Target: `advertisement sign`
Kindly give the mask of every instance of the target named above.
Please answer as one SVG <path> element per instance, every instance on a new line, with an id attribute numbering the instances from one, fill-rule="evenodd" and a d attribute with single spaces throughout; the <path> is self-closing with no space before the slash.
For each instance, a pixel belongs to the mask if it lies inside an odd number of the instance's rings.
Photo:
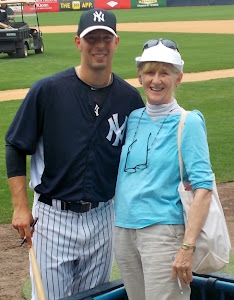
<path id="1" fill-rule="evenodd" d="M 167 6 L 170 7 L 176 7 L 193 6 L 199 6 L 216 5 L 232 5 L 234 4 L 234 0 L 195 0 L 197 1 L 191 0 L 167 0 Z"/>
<path id="2" fill-rule="evenodd" d="M 166 5 L 167 0 L 131 0 L 131 8 L 138 8 L 155 7 L 165 7 Z"/>
<path id="3" fill-rule="evenodd" d="M 81 1 L 75 0 L 58 0 L 59 6 L 59 11 L 75 11 L 73 10 L 80 11 L 87 10 L 93 8 L 94 8 L 94 0 L 89 1 L 87 0 L 79 0 Z"/>
<path id="4" fill-rule="evenodd" d="M 38 12 L 57 12 L 59 11 L 59 7 L 58 2 L 57 0 L 36 0 L 36 7 Z"/>
<path id="5" fill-rule="evenodd" d="M 58 12 L 59 10 L 58 0 L 37 0 L 35 1 L 37 12 Z M 24 13 L 35 13 L 35 9 L 34 5 L 25 5 L 23 8 Z M 16 14 L 20 13 L 20 11 L 21 11 L 19 6 L 11 6 L 11 8 L 14 12 Z"/>
<path id="6" fill-rule="evenodd" d="M 95 8 L 100 8 L 109 10 L 114 9 L 130 9 L 131 7 L 131 0 L 94 0 L 94 4 Z"/>

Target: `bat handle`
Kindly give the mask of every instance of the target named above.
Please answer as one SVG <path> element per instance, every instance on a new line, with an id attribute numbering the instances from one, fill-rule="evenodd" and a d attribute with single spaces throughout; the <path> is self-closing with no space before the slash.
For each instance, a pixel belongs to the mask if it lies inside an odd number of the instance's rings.
<path id="1" fill-rule="evenodd" d="M 38 299 L 39 300 L 46 300 L 46 298 L 44 288 L 41 277 L 40 272 L 36 258 L 33 246 L 29 249 L 29 253 L 31 261 L 32 269 L 33 273 L 33 277 L 36 288 Z"/>

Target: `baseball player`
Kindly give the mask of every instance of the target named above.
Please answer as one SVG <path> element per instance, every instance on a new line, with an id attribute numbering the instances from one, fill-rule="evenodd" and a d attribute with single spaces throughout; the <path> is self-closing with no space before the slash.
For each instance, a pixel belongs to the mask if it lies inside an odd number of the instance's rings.
<path id="1" fill-rule="evenodd" d="M 6 134 L 6 154 L 7 170 L 14 208 L 12 223 L 19 233 L 21 238 L 25 236 L 30 247 L 31 241 L 30 225 L 36 217 L 38 219 L 33 236 L 33 242 L 46 294 L 48 300 L 59 299 L 109 281 L 112 265 L 112 256 L 113 200 L 120 154 L 124 139 L 126 125 L 129 114 L 135 109 L 144 106 L 139 92 L 111 71 L 112 67 L 113 55 L 119 43 L 119 38 L 116 32 L 116 19 L 113 13 L 100 9 L 92 9 L 83 13 L 80 20 L 75 43 L 81 54 L 81 65 L 71 68 L 34 83 L 24 100 Z M 31 155 L 31 174 L 30 187 L 35 191 L 32 213 L 29 207 L 26 190 L 26 155 Z M 38 299 L 32 279 L 32 300 Z"/>

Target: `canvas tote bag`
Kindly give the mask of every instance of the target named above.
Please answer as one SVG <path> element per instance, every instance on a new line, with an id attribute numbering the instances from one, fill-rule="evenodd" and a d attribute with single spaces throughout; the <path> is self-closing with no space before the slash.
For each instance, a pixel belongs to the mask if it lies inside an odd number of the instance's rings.
<path id="1" fill-rule="evenodd" d="M 231 245 L 228 231 L 222 207 L 219 199 L 215 179 L 214 180 L 212 197 L 209 212 L 200 234 L 196 242 L 196 249 L 194 256 L 192 271 L 196 273 L 201 274 L 219 271 L 229 263 L 229 257 L 231 249 Z M 185 119 L 189 111 L 186 111 L 182 113 L 178 129 L 178 149 L 181 181 L 178 188 L 182 203 L 183 203 L 185 227 L 187 222 L 190 204 L 193 200 L 194 194 L 191 188 L 188 188 L 189 182 L 183 182 L 183 161 L 180 148 Z"/>

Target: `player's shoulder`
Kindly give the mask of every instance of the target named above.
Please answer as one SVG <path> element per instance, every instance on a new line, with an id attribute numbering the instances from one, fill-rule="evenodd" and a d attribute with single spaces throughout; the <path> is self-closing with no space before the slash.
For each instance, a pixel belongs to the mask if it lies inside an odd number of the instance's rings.
<path id="1" fill-rule="evenodd" d="M 65 70 L 64 70 L 48 76 L 41 79 L 35 82 L 32 87 L 43 87 L 56 86 L 61 86 L 62 82 L 71 79 L 71 77 L 75 76 L 75 73 L 74 68 L 70 68 Z"/>
<path id="2" fill-rule="evenodd" d="M 126 81 L 125 80 L 114 73 L 113 72 L 114 80 L 118 86 L 118 87 L 122 89 L 122 91 L 126 91 L 139 94 L 138 90 L 133 86 L 131 85 Z"/>

